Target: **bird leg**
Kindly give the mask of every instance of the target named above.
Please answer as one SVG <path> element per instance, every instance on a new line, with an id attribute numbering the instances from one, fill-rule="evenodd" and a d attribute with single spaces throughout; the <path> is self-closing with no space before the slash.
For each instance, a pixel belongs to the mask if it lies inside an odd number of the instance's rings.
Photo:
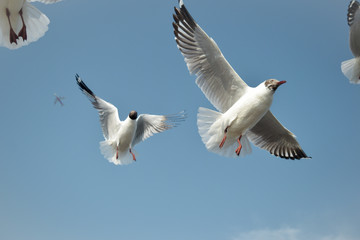
<path id="1" fill-rule="evenodd" d="M 118 159 L 118 147 L 117 145 L 116 154 L 116 159 Z"/>
<path id="2" fill-rule="evenodd" d="M 129 151 L 132 155 L 133 156 L 133 160 L 136 161 L 135 155 L 134 154 L 131 150 L 131 149 L 130 147 Z"/>
<path id="3" fill-rule="evenodd" d="M 224 131 L 224 136 L 219 146 L 219 148 L 222 148 L 224 144 L 227 137 L 226 134 L 229 127 L 230 126 L 227 126 Z"/>
<path id="4" fill-rule="evenodd" d="M 19 12 L 19 14 L 21 17 L 22 22 L 23 26 L 18 35 L 19 36 L 23 38 L 23 41 L 27 40 L 27 35 L 25 22 L 23 17 L 23 13 L 22 8 Z"/>
<path id="5" fill-rule="evenodd" d="M 15 43 L 16 45 L 17 41 L 15 41 L 19 38 L 18 37 L 16 33 L 14 31 L 11 24 L 10 17 L 10 12 L 8 8 L 6 8 L 6 13 L 8 20 L 10 28 L 10 32 L 9 35 L 10 39 L 10 43 Z"/>
<path id="6" fill-rule="evenodd" d="M 240 142 L 242 135 L 240 135 L 240 136 L 237 140 L 237 141 L 239 145 L 235 152 L 236 152 L 236 153 L 239 157 L 242 147 L 242 146 Z"/>

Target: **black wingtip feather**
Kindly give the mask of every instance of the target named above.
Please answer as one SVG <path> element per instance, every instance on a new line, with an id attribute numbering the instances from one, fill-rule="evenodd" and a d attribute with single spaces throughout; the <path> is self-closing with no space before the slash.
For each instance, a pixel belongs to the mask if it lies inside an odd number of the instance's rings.
<path id="1" fill-rule="evenodd" d="M 180 9 L 175 7 L 174 8 L 175 13 L 177 17 L 177 19 L 174 18 L 175 22 L 179 23 L 179 21 L 186 22 L 190 27 L 190 29 L 195 30 L 195 29 L 197 25 L 195 21 L 191 15 L 188 11 L 184 4 L 180 5 Z M 179 2 L 180 4 L 180 1 Z"/>
<path id="2" fill-rule="evenodd" d="M 77 83 L 81 90 L 86 92 L 86 93 L 90 95 L 95 99 L 96 96 L 95 95 L 87 86 L 82 80 L 78 74 L 75 75 L 75 76 Z"/>
<path id="3" fill-rule="evenodd" d="M 360 5 L 358 1 L 356 1 L 352 0 L 349 5 L 348 7 L 348 11 L 347 18 L 348 24 L 350 27 L 353 23 L 356 11 L 359 9 Z"/>
<path id="4" fill-rule="evenodd" d="M 286 150 L 284 149 L 280 150 L 279 154 L 277 153 L 276 148 L 274 148 L 269 151 L 272 155 L 285 159 L 297 160 L 304 159 L 310 159 L 312 158 L 306 155 L 306 154 L 301 148 L 295 149 L 292 152 L 293 157 L 289 156 L 286 156 L 284 151 Z"/>

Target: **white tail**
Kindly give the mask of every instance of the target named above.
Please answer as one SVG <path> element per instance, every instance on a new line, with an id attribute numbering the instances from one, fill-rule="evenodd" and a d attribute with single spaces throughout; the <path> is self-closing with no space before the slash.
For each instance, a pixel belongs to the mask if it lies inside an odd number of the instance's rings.
<path id="1" fill-rule="evenodd" d="M 215 153 L 228 157 L 237 157 L 235 151 L 238 146 L 237 138 L 228 137 L 225 142 L 225 143 L 221 149 L 219 146 L 224 135 L 224 130 L 226 127 L 221 119 L 222 113 L 218 112 L 208 109 L 200 107 L 198 113 L 198 117 L 197 122 L 199 133 L 201 137 L 203 142 L 208 150 Z M 242 144 L 242 148 L 240 156 L 244 156 L 251 153 L 251 145 L 245 133 L 241 138 L 240 143 Z"/>
<path id="2" fill-rule="evenodd" d="M 46 15 L 45 15 L 27 1 L 25 1 L 23 8 L 23 16 L 26 27 L 27 36 L 27 40 L 24 41 L 20 36 L 16 44 L 14 43 L 11 44 L 9 38 L 9 32 L 10 30 L 7 18 L 4 12 L 0 17 L 1 22 L 0 25 L 0 46 L 4 46 L 10 49 L 16 49 L 35 41 L 42 37 L 48 29 L 48 25 L 50 21 Z M 19 14 L 14 20 L 13 25 L 14 30 L 17 34 L 22 27 L 22 22 Z"/>
<path id="3" fill-rule="evenodd" d="M 348 60 L 341 63 L 341 69 L 344 75 L 349 79 L 351 83 L 358 84 L 360 84 L 360 58 L 355 58 Z"/>
<path id="4" fill-rule="evenodd" d="M 133 158 L 129 151 L 128 150 L 120 152 L 119 150 L 118 155 L 118 159 L 116 159 L 116 155 L 117 149 L 116 141 L 107 140 L 105 141 L 100 142 L 100 148 L 101 152 L 108 161 L 113 163 L 116 165 L 126 165 L 134 162 Z"/>

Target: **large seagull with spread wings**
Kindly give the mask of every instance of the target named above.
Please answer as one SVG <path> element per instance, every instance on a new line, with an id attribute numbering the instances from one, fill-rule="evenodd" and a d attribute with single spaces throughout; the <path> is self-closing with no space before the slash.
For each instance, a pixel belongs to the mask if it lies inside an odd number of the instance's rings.
<path id="1" fill-rule="evenodd" d="M 273 99 L 273 95 L 279 86 L 286 82 L 273 79 L 266 80 L 254 88 L 247 85 L 233 69 L 224 57 L 214 40 L 207 35 L 192 17 L 186 8 L 182 0 L 179 0 L 179 8 L 175 8 L 174 20 L 173 25 L 176 43 L 184 58 L 190 73 L 197 76 L 196 83 L 208 99 L 218 111 L 203 108 L 199 108 L 197 124 L 203 142 L 208 150 L 224 156 L 234 157 L 251 153 L 250 141 L 257 146 L 266 150 L 276 156 L 287 159 L 297 159 L 308 158 L 293 134 L 280 123 L 269 110 Z"/>

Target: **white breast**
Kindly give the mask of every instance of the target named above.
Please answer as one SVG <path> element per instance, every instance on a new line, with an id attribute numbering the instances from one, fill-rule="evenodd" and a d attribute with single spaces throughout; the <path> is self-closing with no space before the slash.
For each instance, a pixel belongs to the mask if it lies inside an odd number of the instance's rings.
<path id="1" fill-rule="evenodd" d="M 258 87 L 252 89 L 235 103 L 228 111 L 224 113 L 223 117 L 226 121 L 225 125 L 230 126 L 228 129 L 229 136 L 234 135 L 244 134 L 247 130 L 252 128 L 266 113 L 269 109 L 272 103 L 273 95 L 270 90 L 269 90 L 264 87 Z"/>
<path id="2" fill-rule="evenodd" d="M 137 123 L 136 120 L 132 120 L 129 118 L 127 118 L 123 123 L 121 126 L 120 130 L 119 128 L 118 142 L 119 150 L 120 152 L 125 151 L 127 151 L 131 146 L 132 141 L 134 137 L 136 130 Z"/>

